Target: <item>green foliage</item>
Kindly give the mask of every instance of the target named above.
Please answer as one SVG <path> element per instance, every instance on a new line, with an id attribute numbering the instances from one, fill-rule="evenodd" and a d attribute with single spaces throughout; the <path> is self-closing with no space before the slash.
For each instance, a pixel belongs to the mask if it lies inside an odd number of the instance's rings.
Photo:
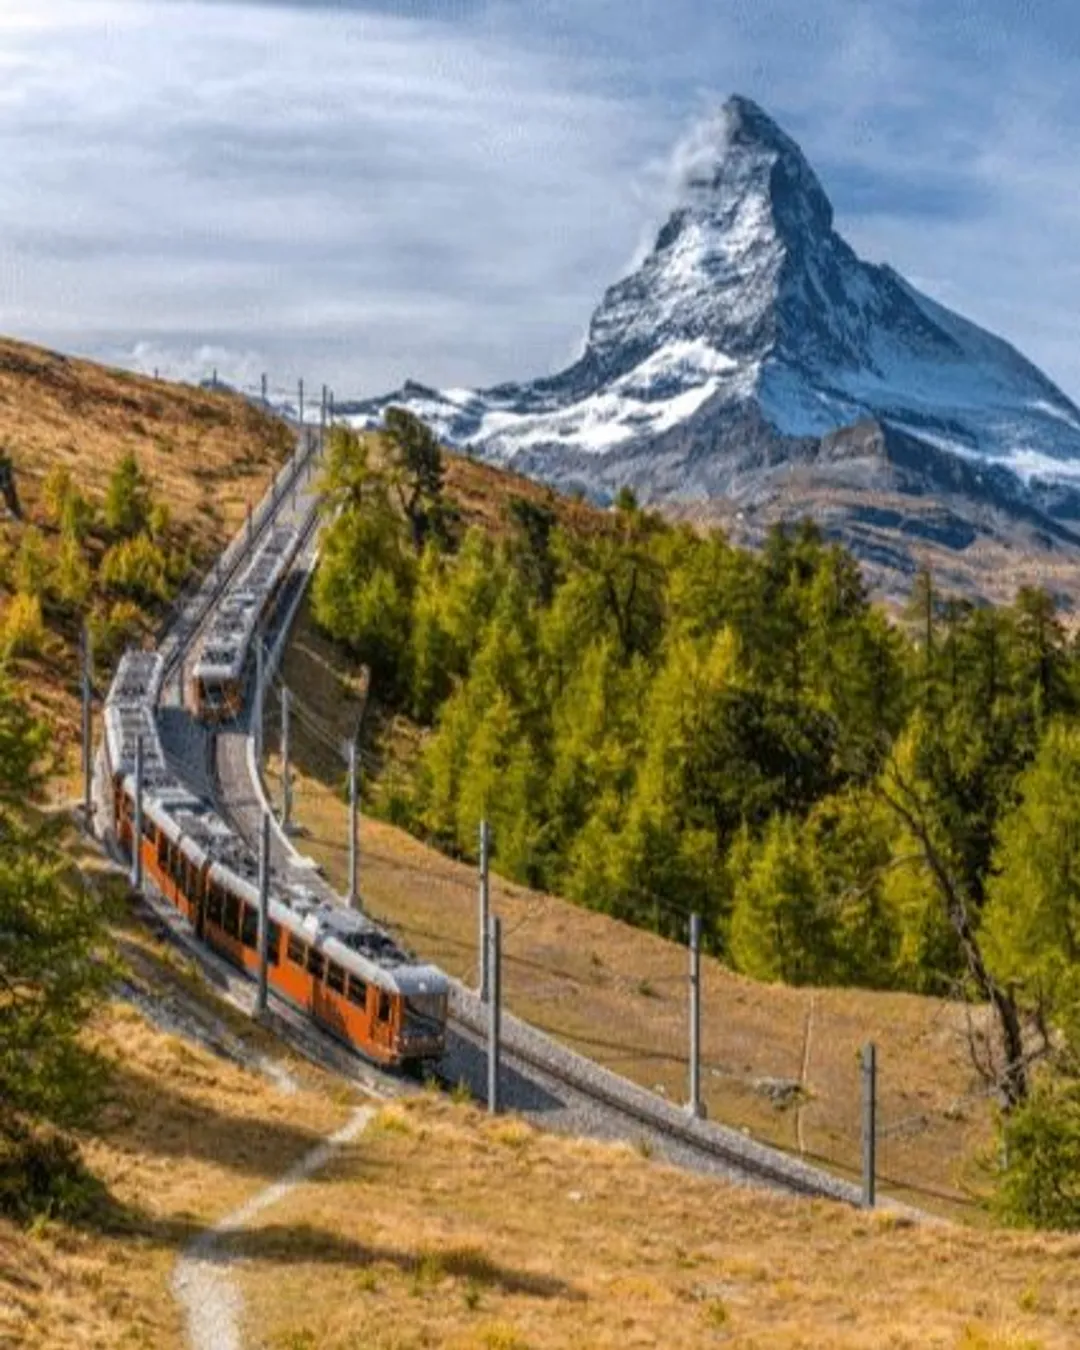
<path id="1" fill-rule="evenodd" d="M 1052 1066 L 1051 1084 L 1072 1082 L 1080 1056 L 1080 774 L 1080 645 L 1068 642 L 1046 593 L 1022 590 L 1011 607 L 981 608 L 947 599 L 926 574 L 918 579 L 905 627 L 870 605 L 856 561 L 809 522 L 772 531 L 757 554 L 657 518 L 626 492 L 582 529 L 564 528 L 551 504 L 512 497 L 502 538 L 471 529 L 459 545 L 434 526 L 443 488 L 437 443 L 413 418 L 387 413 L 388 469 L 373 468 L 366 442 L 344 432 L 332 442 L 327 484 L 333 506 L 314 592 L 317 619 L 373 666 L 377 695 L 431 726 L 409 785 L 393 784 L 393 811 L 455 854 L 474 855 L 481 817 L 493 825 L 495 863 L 505 874 L 681 939 L 689 912 L 703 916 L 705 944 L 760 978 L 967 993 L 990 1004 L 998 1032 L 987 1073 L 1015 1107 L 1030 1096 L 1029 1045 Z"/>
<path id="2" fill-rule="evenodd" d="M 103 931 L 101 905 L 71 874 L 60 853 L 53 824 L 39 822 L 25 805 L 40 788 L 48 730 L 35 722 L 7 684 L 0 684 L 0 1134 L 15 1145 L 26 1144 L 26 1115 L 47 1115 L 59 1124 L 83 1119 L 95 1080 L 94 1067 L 79 1048 L 75 1034 L 96 1003 L 112 974 L 108 962 L 97 959 Z M 26 1171 L 25 1161 L 12 1163 L 9 1155 L 4 1165 L 5 1207 L 12 1209 L 11 1167 Z"/>
<path id="3" fill-rule="evenodd" d="M 104 615 L 91 616 L 90 625 L 95 659 L 107 668 L 117 661 L 127 646 L 135 642 L 143 630 L 145 621 L 143 614 L 139 607 L 131 601 L 120 600 L 113 603 Z"/>
<path id="4" fill-rule="evenodd" d="M 57 527 L 66 538 L 71 538 L 80 543 L 84 540 L 93 523 L 93 509 L 75 486 L 70 470 L 58 465 L 52 468 L 46 476 L 43 486 L 44 503 L 50 523 Z"/>
<path id="5" fill-rule="evenodd" d="M 86 604 L 92 590 L 93 575 L 76 534 L 65 532 L 60 538 L 52 570 L 50 589 L 58 604 L 70 612 L 80 611 Z"/>
<path id="6" fill-rule="evenodd" d="M 126 452 L 110 477 L 104 507 L 104 521 L 107 528 L 112 534 L 121 538 L 132 538 L 147 528 L 151 508 L 149 486 L 140 468 L 133 452 Z"/>
<path id="7" fill-rule="evenodd" d="M 23 529 L 12 572 L 12 579 L 16 590 L 25 595 L 43 599 L 48 595 L 52 564 L 44 537 L 35 526 L 27 526 Z"/>
<path id="8" fill-rule="evenodd" d="M 7 605 L 0 620 L 0 651 L 4 658 L 40 656 L 48 640 L 39 597 L 20 592 L 13 596 Z"/>
<path id="9" fill-rule="evenodd" d="M 995 1205 L 1000 1216 L 1016 1225 L 1068 1230 L 1080 1230 L 1080 1083 L 1075 1081 L 1039 1089 L 1003 1122 L 1003 1142 L 1007 1163 L 1000 1175 Z"/>
<path id="10" fill-rule="evenodd" d="M 146 534 L 139 534 L 112 545 L 106 552 L 101 563 L 99 577 L 102 584 L 117 595 L 128 597 L 146 607 L 169 600 L 173 590 L 168 560 L 162 549 Z"/>
<path id="11" fill-rule="evenodd" d="M 442 497 L 443 469 L 441 450 L 434 434 L 421 420 L 404 408 L 388 407 L 384 415 L 384 428 L 390 456 L 389 482 L 409 525 L 414 548 L 419 552 L 432 534 L 441 538 L 444 506 Z"/>

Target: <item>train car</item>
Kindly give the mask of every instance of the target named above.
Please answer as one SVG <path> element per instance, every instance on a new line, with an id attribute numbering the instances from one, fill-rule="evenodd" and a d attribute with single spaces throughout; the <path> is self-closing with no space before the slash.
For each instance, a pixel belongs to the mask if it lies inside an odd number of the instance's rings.
<path id="1" fill-rule="evenodd" d="M 227 721 L 239 715 L 244 705 L 245 671 L 252 639 L 258 625 L 272 610 L 300 543 L 300 530 L 294 525 L 276 525 L 256 547 L 253 557 L 237 574 L 219 603 L 193 667 L 188 688 L 189 701 L 199 719 L 211 723 Z"/>
<path id="2" fill-rule="evenodd" d="M 258 973 L 259 892 L 257 856 L 206 799 L 197 796 L 170 770 L 162 750 L 153 704 L 161 685 L 162 665 L 156 653 L 132 652 L 123 657 L 105 706 L 106 753 L 110 775 L 114 835 L 128 854 L 139 846 L 144 877 L 190 922 L 198 939 L 253 977 Z M 316 897 L 308 888 L 275 874 L 271 877 L 267 930 L 268 986 L 338 1038 L 384 1067 L 407 1067 L 437 1061 L 444 1051 L 449 985 L 438 968 L 417 962 L 384 932 L 360 914 Z M 135 841 L 135 748 L 141 736 L 143 745 L 143 785 L 140 838 Z"/>

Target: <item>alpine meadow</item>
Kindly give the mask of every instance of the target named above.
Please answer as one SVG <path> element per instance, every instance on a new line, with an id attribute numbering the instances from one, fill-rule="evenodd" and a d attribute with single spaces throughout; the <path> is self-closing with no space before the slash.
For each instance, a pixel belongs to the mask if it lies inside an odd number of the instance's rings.
<path id="1" fill-rule="evenodd" d="M 1080 777 L 1080 644 L 1067 636 L 1048 593 L 1024 588 L 1010 606 L 982 607 L 942 596 L 924 573 L 900 622 L 870 600 L 855 559 L 808 522 L 774 529 L 757 554 L 641 509 L 628 491 L 605 513 L 554 496 L 508 496 L 500 521 L 467 524 L 443 486 L 444 464 L 435 436 L 409 412 L 388 409 L 382 433 L 333 432 L 325 478 L 328 513 L 312 608 L 323 629 L 369 667 L 376 702 L 426 728 L 413 753 L 386 753 L 368 790 L 369 808 L 458 856 L 473 857 L 481 818 L 492 822 L 496 866 L 506 876 L 679 939 L 691 911 L 703 915 L 706 947 L 751 977 L 801 984 L 857 985 L 955 996 L 990 1008 L 993 1035 L 972 1035 L 971 1056 L 998 1100 L 1009 1161 L 997 1193 L 1004 1218 L 1057 1227 L 1080 1226 L 1080 900 L 1073 877 L 1075 781 Z"/>

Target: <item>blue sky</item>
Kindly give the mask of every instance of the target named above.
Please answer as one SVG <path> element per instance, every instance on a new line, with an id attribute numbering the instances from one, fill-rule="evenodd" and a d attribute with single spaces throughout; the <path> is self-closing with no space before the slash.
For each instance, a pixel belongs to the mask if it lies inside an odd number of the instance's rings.
<path id="1" fill-rule="evenodd" d="M 787 0 L 384 0 L 292 4 L 285 0 L 2 0 L 0 17 L 0 332 L 189 379 L 216 367 L 230 379 L 329 382 L 341 394 L 383 393 L 407 376 L 435 384 L 486 384 L 553 371 L 577 354 L 592 307 L 652 236 L 669 208 L 672 152 L 699 116 L 734 91 L 756 98 L 802 146 L 834 203 L 837 226 L 863 256 L 890 263 L 933 296 L 1009 339 L 1080 400 L 1080 352 L 1072 318 L 1080 309 L 1080 15 L 1070 4 L 893 0 L 886 3 Z"/>

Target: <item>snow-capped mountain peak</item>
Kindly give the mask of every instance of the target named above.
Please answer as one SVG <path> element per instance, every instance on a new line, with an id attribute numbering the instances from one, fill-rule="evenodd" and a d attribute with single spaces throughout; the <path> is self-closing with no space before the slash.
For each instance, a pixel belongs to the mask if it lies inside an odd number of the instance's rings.
<path id="1" fill-rule="evenodd" d="M 897 444 L 919 444 L 939 467 L 945 455 L 1007 475 L 1021 495 L 1043 483 L 1080 482 L 1080 410 L 1012 347 L 922 294 L 890 268 L 861 261 L 836 231 L 829 197 L 796 143 L 753 101 L 736 95 L 694 130 L 677 152 L 680 182 L 674 208 L 640 267 L 608 288 L 592 317 L 583 354 L 570 367 L 552 376 L 484 391 L 434 391 L 415 385 L 352 409 L 358 421 L 374 421 L 388 403 L 402 403 L 430 421 L 447 441 L 553 481 L 570 481 L 601 497 L 630 481 L 644 498 L 691 499 L 759 490 L 758 467 L 806 457 L 838 428 L 872 422 Z"/>

